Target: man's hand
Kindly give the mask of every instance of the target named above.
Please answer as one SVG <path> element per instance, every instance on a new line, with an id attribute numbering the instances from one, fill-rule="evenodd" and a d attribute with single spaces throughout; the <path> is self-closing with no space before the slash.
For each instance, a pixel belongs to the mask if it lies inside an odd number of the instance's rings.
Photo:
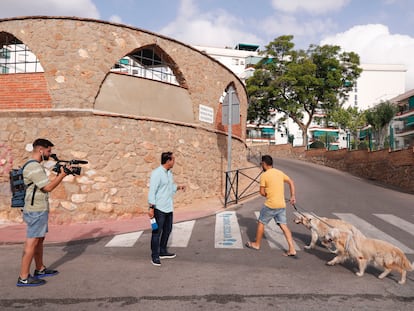
<path id="1" fill-rule="evenodd" d="M 148 210 L 148 214 L 149 218 L 153 218 L 154 216 L 154 207 L 152 206 L 153 207 L 150 206 Z"/>

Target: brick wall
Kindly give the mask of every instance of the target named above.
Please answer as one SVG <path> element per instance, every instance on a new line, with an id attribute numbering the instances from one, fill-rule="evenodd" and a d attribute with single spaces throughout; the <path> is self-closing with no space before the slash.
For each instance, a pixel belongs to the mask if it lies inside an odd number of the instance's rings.
<path id="1" fill-rule="evenodd" d="M 45 108 L 52 108 L 52 103 L 51 98 L 49 94 L 45 77 L 43 73 L 25 73 L 23 74 L 0 74 L 0 109 L 22 109 Z"/>

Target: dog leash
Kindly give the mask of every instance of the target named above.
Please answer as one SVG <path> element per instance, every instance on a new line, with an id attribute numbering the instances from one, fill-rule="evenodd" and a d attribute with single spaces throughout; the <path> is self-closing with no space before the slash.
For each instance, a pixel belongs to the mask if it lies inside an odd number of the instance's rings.
<path id="1" fill-rule="evenodd" d="M 335 227 L 329 224 L 314 213 L 307 210 L 302 207 L 298 207 L 301 209 L 305 212 L 309 214 L 310 214 L 316 218 L 320 221 L 327 225 L 328 227 L 333 228 Z M 297 207 L 296 208 L 296 204 L 291 204 L 294 208 L 296 212 L 297 212 L 304 217 L 306 217 L 306 215 L 305 215 L 299 211 Z M 286 201 L 288 201 L 287 199 Z"/>

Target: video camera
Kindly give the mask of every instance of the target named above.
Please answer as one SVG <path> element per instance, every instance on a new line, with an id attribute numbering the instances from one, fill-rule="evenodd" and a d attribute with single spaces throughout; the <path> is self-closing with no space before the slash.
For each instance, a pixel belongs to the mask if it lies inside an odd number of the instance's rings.
<path id="1" fill-rule="evenodd" d="M 80 175 L 81 171 L 81 167 L 76 165 L 83 164 L 88 164 L 88 161 L 82 160 L 69 160 L 71 161 L 63 160 L 59 160 L 56 154 L 51 154 L 50 157 L 53 158 L 56 162 L 55 167 L 54 165 L 53 171 L 59 174 L 61 170 L 61 167 L 63 167 L 64 171 L 67 175 L 71 174 L 72 175 Z M 68 168 L 66 164 L 70 165 L 71 167 L 70 169 Z M 61 163 L 67 163 L 63 165 Z"/>

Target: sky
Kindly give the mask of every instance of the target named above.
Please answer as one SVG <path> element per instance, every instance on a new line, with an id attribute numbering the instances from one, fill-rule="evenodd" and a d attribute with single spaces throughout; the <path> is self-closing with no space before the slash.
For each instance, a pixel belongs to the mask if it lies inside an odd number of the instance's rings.
<path id="1" fill-rule="evenodd" d="M 406 90 L 414 89 L 414 0 L 408 0 L 150 0 L 8 0 L 1 0 L 0 18 L 41 15 L 54 16 L 71 16 L 91 18 L 123 24 L 146 30 L 172 38 L 187 44 L 217 47 L 233 47 L 240 43 L 258 44 L 263 49 L 269 42 L 282 35 L 294 35 L 295 49 L 306 49 L 312 44 L 320 45 L 327 44 L 339 46 L 345 51 L 359 54 L 361 63 L 380 64 L 403 64 L 407 67 Z"/>

